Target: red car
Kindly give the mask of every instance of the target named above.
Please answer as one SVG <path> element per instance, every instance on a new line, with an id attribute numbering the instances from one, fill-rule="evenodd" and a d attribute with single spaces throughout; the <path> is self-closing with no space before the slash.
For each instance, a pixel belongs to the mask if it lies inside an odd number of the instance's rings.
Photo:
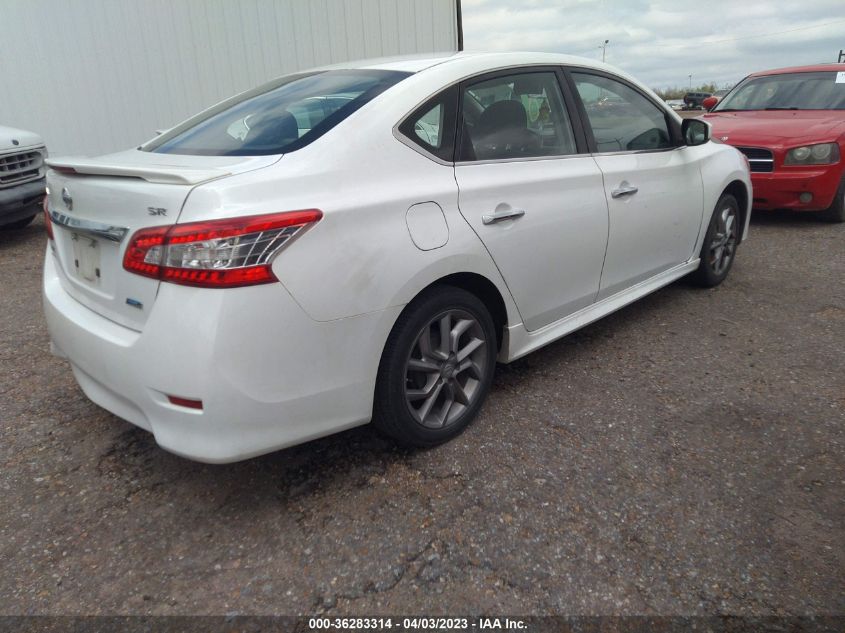
<path id="1" fill-rule="evenodd" d="M 711 124 L 713 140 L 733 145 L 748 158 L 752 175 L 754 208 L 762 210 L 785 209 L 800 211 L 818 211 L 826 219 L 837 222 L 845 222 L 845 64 L 826 64 L 764 71 L 747 76 L 703 118 Z"/>

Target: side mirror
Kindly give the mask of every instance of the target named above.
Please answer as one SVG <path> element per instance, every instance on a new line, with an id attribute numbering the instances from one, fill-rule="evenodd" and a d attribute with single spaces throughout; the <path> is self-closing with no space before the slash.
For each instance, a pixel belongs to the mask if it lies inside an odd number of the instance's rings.
<path id="1" fill-rule="evenodd" d="M 719 102 L 719 98 L 715 96 L 711 96 L 706 98 L 702 101 L 702 105 L 705 110 L 709 111 Z"/>
<path id="2" fill-rule="evenodd" d="M 687 146 L 696 146 L 705 144 L 710 140 L 711 134 L 710 125 L 703 120 L 695 118 L 685 119 L 682 123 L 682 135 Z"/>

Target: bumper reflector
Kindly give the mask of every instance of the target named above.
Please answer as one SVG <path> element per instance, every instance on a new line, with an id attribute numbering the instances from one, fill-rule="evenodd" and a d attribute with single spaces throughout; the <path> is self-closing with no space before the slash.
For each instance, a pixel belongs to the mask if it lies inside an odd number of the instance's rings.
<path id="1" fill-rule="evenodd" d="M 171 404 L 192 409 L 203 410 L 203 404 L 201 400 L 197 400 L 180 397 L 178 396 L 168 395 L 167 398 Z"/>

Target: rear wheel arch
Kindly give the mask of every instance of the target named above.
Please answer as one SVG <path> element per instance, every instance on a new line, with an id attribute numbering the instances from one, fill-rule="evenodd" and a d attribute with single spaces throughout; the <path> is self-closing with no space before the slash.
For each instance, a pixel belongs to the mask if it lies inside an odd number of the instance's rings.
<path id="1" fill-rule="evenodd" d="M 496 350 L 493 339 L 497 336 L 492 315 L 487 305 L 478 295 L 455 284 L 434 282 L 419 292 L 398 316 L 383 349 L 375 384 L 372 419 L 377 429 L 403 444 L 416 447 L 430 447 L 456 437 L 476 417 L 492 384 L 496 358 Z"/>
<path id="2" fill-rule="evenodd" d="M 459 272 L 442 276 L 418 290 L 397 316 L 390 328 L 380 351 L 378 368 L 379 373 L 385 361 L 385 356 L 388 344 L 398 324 L 410 310 L 414 310 L 420 298 L 425 296 L 433 289 L 438 287 L 449 288 L 458 288 L 470 293 L 480 300 L 491 316 L 497 341 L 497 350 L 501 350 L 506 343 L 506 330 L 508 323 L 507 307 L 503 296 L 495 284 L 488 278 L 481 274 L 472 272 Z"/>
<path id="3" fill-rule="evenodd" d="M 423 292 L 434 286 L 443 285 L 457 287 L 467 291 L 476 296 L 484 303 L 492 318 L 496 332 L 498 349 L 500 349 L 504 341 L 504 333 L 508 322 L 507 309 L 503 296 L 495 284 L 482 275 L 475 273 L 456 273 L 440 278 L 421 291 Z"/>
<path id="4" fill-rule="evenodd" d="M 450 286 L 462 289 L 478 297 L 488 310 L 493 320 L 497 338 L 497 345 L 500 350 L 504 342 L 505 330 L 508 323 L 508 315 L 505 300 L 500 290 L 490 279 L 478 273 L 468 272 L 457 272 L 438 278 L 419 290 L 408 303 L 408 307 L 420 296 L 436 286 Z"/>

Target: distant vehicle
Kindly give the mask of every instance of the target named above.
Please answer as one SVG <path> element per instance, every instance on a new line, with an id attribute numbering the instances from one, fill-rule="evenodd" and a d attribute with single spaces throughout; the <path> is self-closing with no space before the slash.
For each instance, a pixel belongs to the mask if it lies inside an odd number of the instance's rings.
<path id="1" fill-rule="evenodd" d="M 709 97 L 703 100 L 702 104 L 703 108 L 709 111 L 712 110 L 719 101 L 730 92 L 730 89 L 722 89 L 716 91 Z"/>
<path id="2" fill-rule="evenodd" d="M 45 176 L 47 151 L 41 137 L 32 132 L 0 126 L 0 230 L 11 230 L 23 228 L 29 224 L 41 209 L 41 205 L 45 192 Z"/>
<path id="3" fill-rule="evenodd" d="M 105 156 L 50 160 L 43 306 L 55 353 L 68 359 L 77 382 L 91 400 L 150 432 L 165 449 L 202 461 L 228 463 L 370 422 L 405 445 L 433 446 L 459 434 L 478 413 L 493 382 L 495 366 L 523 356 L 687 274 L 701 286 L 715 286 L 726 279 L 749 224 L 751 189 L 747 163 L 733 147 L 709 142 L 709 126 L 699 119 L 683 120 L 635 79 L 587 59 L 536 53 L 476 53 L 445 57 L 385 59 L 289 75 L 224 101 L 134 149 Z"/>
<path id="4" fill-rule="evenodd" d="M 756 209 L 788 209 L 796 211 L 817 211 L 828 221 L 845 222 L 845 73 L 845 64 L 824 64 L 820 65 L 778 69 L 755 73 L 744 79 L 703 118 L 712 125 L 714 140 L 733 145 L 745 154 L 750 162 L 754 191 L 753 202 Z"/>
<path id="5" fill-rule="evenodd" d="M 596 103 L 599 107 L 603 107 L 626 106 L 627 104 L 623 99 L 617 95 L 605 95 L 599 99 Z"/>
<path id="6" fill-rule="evenodd" d="M 666 99 L 666 104 L 674 110 L 682 110 L 685 106 L 683 99 Z"/>
<path id="7" fill-rule="evenodd" d="M 711 96 L 711 93 L 703 92 L 689 92 L 683 96 L 684 109 L 690 110 L 695 109 L 699 109 L 703 107 L 702 104 L 705 99 Z"/>

